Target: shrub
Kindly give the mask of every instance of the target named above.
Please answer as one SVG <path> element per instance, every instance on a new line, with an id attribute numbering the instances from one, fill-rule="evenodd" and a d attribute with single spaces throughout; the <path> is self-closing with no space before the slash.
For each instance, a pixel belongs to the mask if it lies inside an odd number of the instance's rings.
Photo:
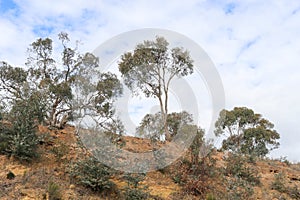
<path id="1" fill-rule="evenodd" d="M 246 199 L 250 199 L 254 192 L 252 184 L 251 184 L 245 180 L 239 177 L 234 177 L 226 180 L 226 188 L 227 192 L 226 194 L 227 198 L 225 199 L 235 200 Z"/>
<path id="2" fill-rule="evenodd" d="M 142 189 L 140 188 L 136 188 L 126 187 L 125 190 L 125 199 L 128 200 L 143 200 L 148 198 L 149 194 Z"/>
<path id="3" fill-rule="evenodd" d="M 217 174 L 217 168 L 215 162 L 216 162 L 214 158 L 212 156 L 213 152 L 209 152 L 206 156 L 199 160 L 197 164 L 192 164 L 194 163 L 186 161 L 184 162 L 180 162 L 180 165 L 175 168 L 177 172 L 173 179 L 175 183 L 176 182 L 183 186 L 183 191 L 185 195 L 193 195 L 198 197 L 202 197 L 202 199 L 205 199 L 208 192 L 211 192 L 211 186 L 209 182 L 215 178 Z"/>
<path id="4" fill-rule="evenodd" d="M 276 190 L 282 193 L 285 193 L 287 190 L 284 183 L 284 174 L 280 173 L 276 174 L 275 173 L 274 178 L 275 178 L 273 182 L 271 184 L 271 188 L 274 190 Z"/>
<path id="5" fill-rule="evenodd" d="M 70 170 L 71 177 L 72 177 L 79 181 L 80 184 L 93 190 L 94 191 L 98 191 L 100 192 L 107 191 L 114 188 L 115 187 L 114 183 L 109 180 L 109 179 L 111 175 L 111 170 L 106 166 L 100 163 L 94 158 L 91 157 L 86 159 L 78 161 L 72 164 Z"/>
<path id="6" fill-rule="evenodd" d="M 247 158 L 242 155 L 233 153 L 229 155 L 229 156 L 226 160 L 226 165 L 224 174 L 228 176 L 232 176 L 235 177 L 240 178 L 248 182 L 252 185 L 258 185 L 260 184 L 260 180 L 258 176 L 254 174 L 257 174 L 257 171 L 254 169 L 248 166 L 247 165 Z"/>
<path id="7" fill-rule="evenodd" d="M 300 190 L 295 184 L 295 186 L 288 189 L 288 194 L 291 198 L 296 199 L 300 199 Z"/>
<path id="8" fill-rule="evenodd" d="M 4 120 L 8 122 L 5 125 L 2 120 L 0 127 L 1 131 L 0 136 L 0 152 L 7 155 L 11 155 L 20 160 L 30 161 L 34 158 L 38 157 L 37 149 L 38 139 L 37 134 L 36 136 L 37 125 L 35 122 L 36 113 L 35 108 L 35 102 L 27 100 L 22 100 L 18 101 L 15 101 L 12 108 L 9 113 Z"/>
<path id="9" fill-rule="evenodd" d="M 242 154 L 236 153 L 230 153 L 228 157 L 225 159 L 226 163 L 223 170 L 224 178 L 223 182 L 226 189 L 225 195 L 227 199 L 237 200 L 242 199 L 251 199 L 251 197 L 254 193 L 254 186 L 260 185 L 260 178 L 256 174 L 258 173 L 257 170 L 252 167 L 249 162 L 253 165 L 253 160 L 249 159 L 249 157 Z"/>
<path id="10" fill-rule="evenodd" d="M 10 130 L 7 126 L 2 123 L 4 122 L 0 122 L 0 153 L 2 154 L 6 154 L 10 153 L 8 151 L 10 144 L 11 141 Z"/>
<path id="11" fill-rule="evenodd" d="M 68 155 L 69 150 L 67 145 L 61 142 L 59 142 L 59 144 L 55 146 L 51 149 L 51 152 L 55 155 L 56 159 L 57 163 L 58 162 L 62 161 L 62 159 L 67 153 Z"/>
<path id="12" fill-rule="evenodd" d="M 174 178 L 173 176 L 172 178 L 173 182 L 180 185 L 183 183 L 182 176 L 182 174 L 175 174 Z"/>
<path id="13" fill-rule="evenodd" d="M 127 186 L 125 187 L 124 198 L 124 199 L 129 200 L 142 200 L 146 199 L 150 197 L 150 195 L 148 191 L 148 188 L 144 186 L 144 187 L 139 186 L 140 182 L 144 179 L 145 175 L 146 174 L 126 174 L 124 177 L 127 182 Z"/>
<path id="14" fill-rule="evenodd" d="M 47 191 L 49 196 L 49 200 L 61 200 L 62 198 L 62 196 L 60 186 L 53 182 L 50 182 L 48 185 Z"/>

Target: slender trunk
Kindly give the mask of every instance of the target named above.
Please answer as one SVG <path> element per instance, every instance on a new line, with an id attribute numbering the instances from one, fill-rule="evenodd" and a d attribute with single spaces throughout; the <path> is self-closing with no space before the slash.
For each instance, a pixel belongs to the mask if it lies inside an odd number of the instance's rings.
<path id="1" fill-rule="evenodd" d="M 170 133 L 168 129 L 168 124 L 167 120 L 168 114 L 168 92 L 169 91 L 165 90 L 165 103 L 164 107 L 165 105 L 164 110 L 165 108 L 164 124 L 165 136 L 167 141 L 171 141 L 171 137 Z"/>
<path id="2" fill-rule="evenodd" d="M 168 130 L 167 121 L 167 116 L 164 104 L 163 105 L 163 101 L 160 94 L 158 97 L 160 105 L 161 112 L 162 118 L 164 129 L 165 137 L 166 137 L 165 139 L 169 141 L 170 139 L 170 135 Z"/>

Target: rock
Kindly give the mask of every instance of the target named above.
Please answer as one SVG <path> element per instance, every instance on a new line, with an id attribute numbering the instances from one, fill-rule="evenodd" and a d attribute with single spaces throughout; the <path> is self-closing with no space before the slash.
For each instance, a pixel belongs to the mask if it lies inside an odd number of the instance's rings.
<path id="1" fill-rule="evenodd" d="M 75 189 L 77 187 L 73 184 L 72 183 L 69 187 L 69 189 Z"/>

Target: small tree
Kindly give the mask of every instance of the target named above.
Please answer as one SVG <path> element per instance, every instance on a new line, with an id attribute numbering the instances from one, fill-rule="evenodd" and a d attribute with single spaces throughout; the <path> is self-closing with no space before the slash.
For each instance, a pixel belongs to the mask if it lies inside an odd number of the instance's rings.
<path id="1" fill-rule="evenodd" d="M 215 124 L 216 128 L 215 132 L 216 136 L 224 135 L 228 137 L 223 140 L 222 148 L 226 150 L 231 150 L 231 151 L 253 156 L 264 156 L 269 153 L 269 151 L 275 148 L 278 148 L 279 144 L 278 140 L 280 137 L 276 130 L 273 129 L 274 125 L 259 114 L 255 114 L 254 111 L 245 107 L 235 107 L 232 111 L 224 110 L 220 111 L 220 116 Z"/>
<path id="2" fill-rule="evenodd" d="M 198 165 L 199 163 L 199 159 L 201 147 L 203 145 L 205 145 L 204 136 L 204 129 L 198 128 L 197 129 L 196 135 L 190 147 L 191 157 L 191 161 L 193 165 Z"/>
<path id="3" fill-rule="evenodd" d="M 70 175 L 80 183 L 80 184 L 93 190 L 93 191 L 97 191 L 102 192 L 106 190 L 108 191 L 113 189 L 115 186 L 113 182 L 110 179 L 112 175 L 112 170 L 108 167 L 100 163 L 94 158 L 90 157 L 83 160 L 80 160 L 73 163 L 70 167 Z"/>
<path id="4" fill-rule="evenodd" d="M 170 138 L 168 127 L 167 114 L 168 116 L 168 98 L 171 81 L 176 77 L 182 77 L 193 73 L 193 60 L 191 59 L 188 51 L 178 47 L 169 49 L 167 41 L 162 37 L 156 37 L 156 41 L 145 41 L 137 45 L 133 52 L 128 52 L 123 55 L 119 64 L 119 70 L 122 74 L 125 83 L 133 93 L 137 95 L 142 93 L 147 97 L 156 97 L 159 101 L 166 139 L 169 140 Z"/>
<path id="5" fill-rule="evenodd" d="M 2 137 L 3 141 L 1 143 L 2 147 L 2 152 L 6 154 L 11 155 L 21 160 L 30 161 L 34 158 L 38 156 L 37 150 L 38 138 L 36 134 L 37 129 L 37 125 L 39 121 L 40 114 L 39 109 L 40 105 L 38 100 L 31 97 L 26 100 L 21 100 L 15 101 L 13 105 L 11 110 L 6 119 L 9 123 L 5 126 L 2 126 L 3 130 Z"/>
<path id="6" fill-rule="evenodd" d="M 66 117 L 71 111 L 72 88 L 71 89 L 80 66 L 83 62 L 83 57 L 78 53 L 76 48 L 71 48 L 67 46 L 69 39 L 68 35 L 65 33 L 60 33 L 59 36 L 63 46 L 62 59 L 62 63 L 55 61 L 53 54 L 53 49 L 52 40 L 48 38 L 43 39 L 41 38 L 32 43 L 28 49 L 29 55 L 26 65 L 30 68 L 28 69 L 29 75 L 29 83 L 44 96 L 44 100 L 48 104 L 47 114 L 47 123 L 51 126 L 62 127 L 66 121 Z"/>

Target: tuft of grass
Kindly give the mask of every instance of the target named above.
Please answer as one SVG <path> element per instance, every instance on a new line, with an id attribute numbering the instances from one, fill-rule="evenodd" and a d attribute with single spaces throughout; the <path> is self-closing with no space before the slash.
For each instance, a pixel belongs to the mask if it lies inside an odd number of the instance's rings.
<path id="1" fill-rule="evenodd" d="M 60 186 L 57 184 L 53 182 L 49 182 L 47 190 L 49 196 L 49 200 L 60 200 L 62 199 L 62 195 Z"/>

